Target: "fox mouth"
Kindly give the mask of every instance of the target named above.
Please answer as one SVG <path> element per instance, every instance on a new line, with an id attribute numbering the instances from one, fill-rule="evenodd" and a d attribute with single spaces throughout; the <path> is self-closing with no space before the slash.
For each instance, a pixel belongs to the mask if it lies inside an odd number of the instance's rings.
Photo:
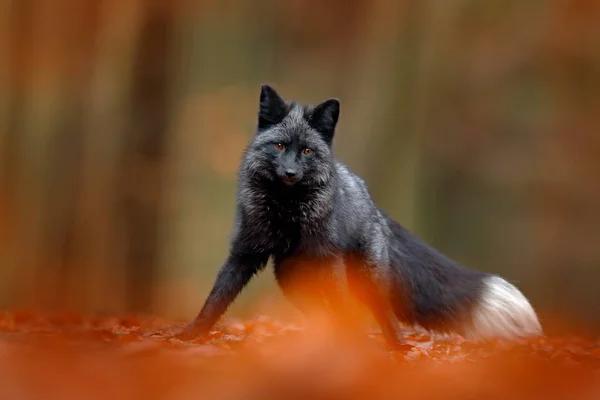
<path id="1" fill-rule="evenodd" d="M 297 182 L 297 178 L 283 177 L 281 179 L 285 184 L 290 186 L 295 184 Z"/>

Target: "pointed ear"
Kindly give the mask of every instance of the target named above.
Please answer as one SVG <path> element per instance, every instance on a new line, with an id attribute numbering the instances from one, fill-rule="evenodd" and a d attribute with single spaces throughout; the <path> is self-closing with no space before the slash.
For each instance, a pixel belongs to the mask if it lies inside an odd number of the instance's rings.
<path id="1" fill-rule="evenodd" d="M 316 106 L 312 112 L 309 119 L 309 123 L 311 127 L 321 133 L 326 142 L 331 143 L 339 117 L 340 107 L 340 103 L 338 99 L 332 98 Z"/>
<path id="2" fill-rule="evenodd" d="M 259 130 L 266 129 L 282 121 L 287 114 L 288 108 L 284 99 L 280 97 L 278 93 L 270 86 L 266 84 L 261 85 L 260 104 L 258 116 L 258 126 Z"/>

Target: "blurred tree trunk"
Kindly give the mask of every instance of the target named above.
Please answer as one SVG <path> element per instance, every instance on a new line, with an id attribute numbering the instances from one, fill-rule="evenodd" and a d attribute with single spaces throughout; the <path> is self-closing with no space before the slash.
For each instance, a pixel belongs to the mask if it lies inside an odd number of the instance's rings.
<path id="1" fill-rule="evenodd" d="M 15 159 L 14 154 L 16 137 L 14 116 L 16 107 L 15 88 L 11 80 L 14 64 L 12 55 L 14 51 L 15 11 L 14 1 L 1 1 L 0 6 L 0 306 L 12 296 L 12 288 L 10 283 L 14 278 L 13 258 L 12 251 L 14 245 L 12 239 L 12 232 L 15 226 L 14 209 Z"/>
<path id="2" fill-rule="evenodd" d="M 537 242 L 537 262 L 544 281 L 539 289 L 543 302 L 549 309 L 561 312 L 570 317 L 581 317 L 600 327 L 600 317 L 597 312 L 600 296 L 597 283 L 600 278 L 600 214 L 597 209 L 600 202 L 600 133 L 597 129 L 600 125 L 600 57 L 600 26 L 597 22 L 600 17 L 600 3 L 589 0 L 568 1 L 557 0 L 552 9 L 550 31 L 545 44 L 544 73 L 553 103 L 552 121 L 545 130 L 544 141 L 540 144 L 539 163 L 540 179 L 537 186 L 534 219 Z"/>
<path id="3" fill-rule="evenodd" d="M 142 5 L 140 1 L 105 0 L 101 3 L 89 89 L 85 103 L 87 107 L 85 126 L 82 133 L 83 143 L 75 232 L 75 263 L 81 271 L 80 278 L 86 290 L 87 307 L 94 310 L 121 311 L 125 301 L 124 296 L 127 289 L 124 282 L 123 235 L 120 231 L 119 217 L 115 208 L 117 197 L 117 183 L 121 172 L 119 168 L 125 139 L 133 133 L 123 124 L 131 112 L 131 105 L 128 101 L 133 73 L 133 56 L 140 28 Z"/>
<path id="4" fill-rule="evenodd" d="M 125 242 L 125 258 L 127 298 L 126 305 L 128 310 L 139 312 L 150 312 L 152 307 L 155 281 L 159 265 L 159 239 L 165 187 L 164 182 L 167 163 L 166 152 L 169 123 L 169 65 L 173 24 L 172 14 L 163 8 L 150 6 L 143 17 L 140 33 L 140 41 L 135 55 L 134 66 L 135 74 L 132 82 L 131 105 L 131 122 L 127 127 L 128 132 L 119 164 L 120 178 L 118 196 L 118 219 L 121 223 L 122 237 Z"/>
<path id="5" fill-rule="evenodd" d="M 18 44 L 16 51 L 16 67 L 13 71 L 13 81 L 19 85 L 19 108 L 14 109 L 16 121 L 14 128 L 19 134 L 15 146 L 18 174 L 16 178 L 20 221 L 17 227 L 14 267 L 19 271 L 21 287 L 19 292 L 26 301 L 43 302 L 49 305 L 55 304 L 58 293 L 56 285 L 57 270 L 62 269 L 60 255 L 55 246 L 64 236 L 63 204 L 72 193 L 63 191 L 62 181 L 55 181 L 60 168 L 73 161 L 72 154 L 64 154 L 54 159 L 52 151 L 59 149 L 61 138 L 68 133 L 64 131 L 67 116 L 64 110 L 66 99 L 64 87 L 66 80 L 65 67 L 69 19 L 73 15 L 51 1 L 38 1 L 34 7 L 27 3 L 18 2 L 14 15 L 16 23 L 15 39 Z M 67 167 L 68 172 L 74 170 Z"/>
<path id="6" fill-rule="evenodd" d="M 429 124 L 432 112 L 430 99 L 436 88 L 436 61 L 435 54 L 445 36 L 460 2 L 450 1 L 440 4 L 428 1 L 402 3 L 379 1 L 375 5 L 372 21 L 376 21 L 371 28 L 371 37 L 367 41 L 376 44 L 365 57 L 366 80 L 360 81 L 358 97 L 362 103 L 372 105 L 364 108 L 358 107 L 354 127 L 359 126 L 363 136 L 361 142 L 367 150 L 367 157 L 363 163 L 364 175 L 377 202 L 409 229 L 420 230 L 418 216 L 421 211 L 416 202 L 421 190 L 420 183 L 424 173 L 421 157 L 423 139 L 431 128 Z M 383 60 L 388 62 L 371 65 L 369 60 Z M 382 138 L 380 132 L 385 132 L 386 137 Z"/>
<path id="7" fill-rule="evenodd" d="M 165 147 L 167 134 L 170 44 L 173 19 L 168 7 L 159 2 L 148 3 L 105 0 L 91 2 L 38 0 L 31 3 L 13 2 L 7 11 L 11 24 L 1 26 L 8 32 L 6 49 L 1 42 L 0 55 L 8 54 L 10 71 L 0 70 L 0 84 L 7 89 L 2 98 L 0 185 L 0 215 L 13 214 L 14 246 L 6 251 L 9 270 L 17 272 L 16 284 L 11 285 L 18 302 L 25 305 L 82 309 L 148 311 L 152 302 L 154 278 L 158 267 L 159 233 L 163 193 L 162 176 L 166 162 Z M 15 201 L 5 206 L 6 193 L 16 193 Z M 121 295 L 124 291 L 128 296 L 124 305 Z M 123 288 L 118 284 L 124 280 L 122 274 L 127 278 Z M 135 39 L 141 35 L 139 46 Z"/>
<path id="8" fill-rule="evenodd" d="M 11 41 L 14 40 L 12 33 L 14 13 L 13 12 L 14 7 L 12 1 L 2 1 L 0 4 L 0 194 L 5 193 L 8 185 L 7 179 L 9 178 L 9 158 L 10 154 L 9 147 L 11 129 L 9 128 L 10 124 L 11 108 L 14 104 L 13 95 L 13 88 L 11 84 L 11 71 L 13 67 L 11 57 L 12 48 Z M 0 205 L 3 199 L 0 196 Z"/>

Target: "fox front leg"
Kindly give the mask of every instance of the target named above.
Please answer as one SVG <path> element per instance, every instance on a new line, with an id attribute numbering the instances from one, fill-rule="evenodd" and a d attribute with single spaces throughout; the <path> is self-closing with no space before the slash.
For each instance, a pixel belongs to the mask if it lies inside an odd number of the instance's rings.
<path id="1" fill-rule="evenodd" d="M 350 289 L 357 298 L 370 309 L 377 323 L 380 327 L 384 338 L 389 347 L 396 350 L 410 350 L 413 346 L 406 344 L 399 320 L 391 304 L 390 283 L 380 274 L 379 267 L 364 261 L 358 261 L 354 260 L 352 267 L 352 274 L 349 274 L 348 279 Z"/>
<path id="2" fill-rule="evenodd" d="M 342 328 L 341 331 L 359 331 L 360 323 L 355 314 L 353 309 L 346 279 L 345 265 L 341 256 L 318 257 L 310 256 L 296 256 L 296 257 L 283 260 L 275 259 L 275 276 L 284 295 L 308 320 L 309 324 L 320 321 L 319 317 L 324 316 L 332 323 L 335 328 Z M 318 317 L 315 321 L 312 317 Z"/>
<path id="3" fill-rule="evenodd" d="M 219 271 L 214 285 L 204 305 L 196 318 L 185 326 L 182 331 L 177 334 L 177 338 L 184 340 L 189 340 L 205 336 L 218 320 L 224 313 L 254 275 L 266 265 L 268 258 L 268 254 L 264 253 L 242 254 L 231 254 Z"/>
<path id="4" fill-rule="evenodd" d="M 285 259 L 275 258 L 274 263 L 274 272 L 276 280 L 285 298 L 291 302 L 305 317 L 309 318 L 317 310 L 322 310 L 325 304 L 325 299 L 322 292 L 322 270 L 319 266 L 318 260 L 307 258 L 298 257 Z"/>

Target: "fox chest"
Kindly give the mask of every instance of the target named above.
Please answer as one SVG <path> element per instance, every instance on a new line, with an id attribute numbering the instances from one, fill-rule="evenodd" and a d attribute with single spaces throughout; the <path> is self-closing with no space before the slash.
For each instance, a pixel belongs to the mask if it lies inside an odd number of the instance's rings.
<path id="1" fill-rule="evenodd" d="M 332 239 L 335 235 L 331 234 L 326 218 L 322 218 L 315 205 L 302 201 L 279 201 L 268 197 L 260 202 L 256 202 L 249 213 L 245 214 L 245 230 L 254 234 L 256 239 L 255 243 L 267 249 L 276 258 L 288 257 L 292 255 L 317 255 L 332 254 Z"/>
<path id="2" fill-rule="evenodd" d="M 271 255 L 278 259 L 281 259 L 299 255 L 310 256 L 328 255 L 333 253 L 334 246 L 330 243 L 331 235 L 329 235 L 327 229 L 309 221 L 297 221 L 278 218 L 271 218 L 260 221 L 255 221 L 254 230 L 257 234 L 255 237 L 256 242 L 267 249 Z"/>
<path id="3" fill-rule="evenodd" d="M 271 241 L 272 253 L 276 257 L 284 257 L 304 255 L 309 256 L 330 253 L 326 250 L 331 248 L 326 230 L 322 228 L 318 229 L 307 224 L 282 223 L 278 221 L 269 225 L 272 227 L 269 232 Z"/>

